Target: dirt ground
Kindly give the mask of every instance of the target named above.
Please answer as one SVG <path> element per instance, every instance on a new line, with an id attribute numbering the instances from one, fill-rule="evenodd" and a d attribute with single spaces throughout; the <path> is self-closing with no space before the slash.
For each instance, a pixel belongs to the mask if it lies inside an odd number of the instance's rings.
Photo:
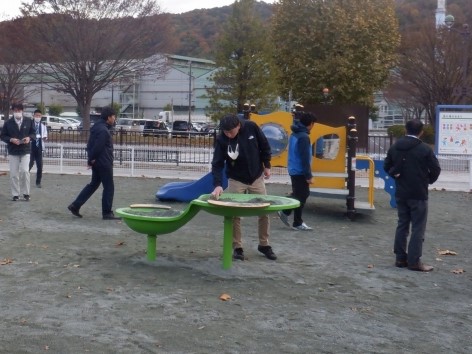
<path id="1" fill-rule="evenodd" d="M 234 263 L 230 270 L 223 270 L 221 265 L 223 222 L 222 218 L 202 212 L 177 232 L 157 237 L 157 261 L 149 262 L 145 257 L 146 237 L 132 231 L 120 221 L 102 221 L 100 208 L 101 188 L 82 209 L 84 219 L 73 217 L 65 208 L 89 180 L 87 176 L 55 175 L 45 174 L 42 189 L 32 188 L 30 202 L 11 202 L 7 175 L 0 178 L 1 219 L 0 224 L 0 287 L 1 294 L 0 353 L 376 353 L 472 353 L 472 226 L 471 209 L 472 194 L 461 192 L 431 191 L 429 221 L 424 248 L 423 261 L 436 267 L 432 273 L 420 273 L 394 267 L 393 238 L 397 212 L 389 206 L 389 196 L 382 190 L 376 190 L 376 211 L 359 214 L 353 223 L 344 216 L 344 201 L 310 198 L 305 214 L 305 222 L 314 228 L 314 232 L 297 232 L 286 228 L 274 214 L 272 220 L 271 244 L 278 257 L 277 261 L 269 261 L 257 252 L 256 218 L 245 218 L 243 239 L 247 261 Z M 170 180 L 135 178 L 116 178 L 115 209 L 134 203 L 153 203 L 156 190 Z M 284 195 L 290 190 L 288 185 L 268 184 L 269 194 Z M 184 203 L 165 203 L 179 210 L 185 209 Z M 219 300 L 221 294 L 231 295 L 230 301 Z M 456 251 L 457 255 L 440 255 L 445 250 Z"/>

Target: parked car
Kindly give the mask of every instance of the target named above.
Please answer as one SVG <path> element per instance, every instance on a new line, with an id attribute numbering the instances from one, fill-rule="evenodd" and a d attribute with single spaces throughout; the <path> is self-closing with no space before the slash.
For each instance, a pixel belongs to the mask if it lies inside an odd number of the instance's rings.
<path id="1" fill-rule="evenodd" d="M 79 121 L 73 121 L 69 120 L 72 118 L 65 118 L 59 117 L 59 122 L 63 124 L 64 124 L 64 129 L 69 130 L 77 130 L 80 123 Z"/>
<path id="2" fill-rule="evenodd" d="M 44 115 L 41 119 L 41 122 L 46 125 L 48 131 L 55 130 L 63 131 L 68 129 L 68 128 L 72 126 L 63 119 L 63 118 L 55 116 Z"/>
<path id="3" fill-rule="evenodd" d="M 144 125 L 143 132 L 143 136 L 165 136 L 170 137 L 172 136 L 170 127 L 168 127 L 164 121 L 158 120 L 146 120 Z"/>
<path id="4" fill-rule="evenodd" d="M 188 137 L 190 136 L 189 132 L 196 131 L 188 121 L 181 120 L 177 120 L 173 122 L 172 129 L 172 136 L 175 137 L 181 136 Z"/>
<path id="5" fill-rule="evenodd" d="M 119 118 L 116 122 L 115 129 L 116 133 L 122 131 L 123 133 L 132 132 L 137 132 L 142 133 L 144 129 L 144 127 L 146 120 L 144 119 L 121 118 Z"/>
<path id="6" fill-rule="evenodd" d="M 90 128 L 100 119 L 101 115 L 98 113 L 90 113 Z M 79 123 L 78 129 L 81 130 L 83 129 L 83 120 Z"/>

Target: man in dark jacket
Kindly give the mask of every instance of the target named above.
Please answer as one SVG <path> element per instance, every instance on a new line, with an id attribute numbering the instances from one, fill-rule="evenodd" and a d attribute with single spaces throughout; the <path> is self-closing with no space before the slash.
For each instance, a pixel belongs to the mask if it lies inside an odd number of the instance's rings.
<path id="1" fill-rule="evenodd" d="M 270 178 L 270 170 L 271 150 L 268 141 L 260 128 L 253 122 L 249 120 L 240 120 L 236 115 L 230 114 L 223 117 L 220 122 L 221 132 L 217 137 L 212 164 L 213 181 L 215 188 L 212 194 L 217 200 L 223 192 L 222 183 L 225 166 L 228 179 L 228 193 L 242 193 L 267 194 L 264 179 Z M 259 240 L 258 250 L 269 259 L 273 260 L 277 258 L 268 242 L 270 225 L 268 215 L 259 216 L 258 224 Z M 236 216 L 233 220 L 233 259 L 245 260 L 241 239 L 241 231 L 240 218 Z"/>
<path id="2" fill-rule="evenodd" d="M 309 231 L 313 229 L 303 222 L 302 214 L 305 203 L 310 194 L 310 184 L 313 183 L 311 166 L 312 156 L 312 149 L 309 134 L 317 119 L 312 113 L 304 112 L 299 115 L 299 119 L 294 121 L 291 127 L 292 134 L 290 135 L 288 149 L 288 171 L 291 179 L 292 191 L 292 197 L 296 199 L 300 202 L 300 206 L 294 210 L 294 217 L 292 226 L 287 219 L 292 210 L 279 211 L 278 214 L 282 222 L 287 226 L 298 231 Z"/>
<path id="3" fill-rule="evenodd" d="M 395 266 L 400 267 L 407 267 L 411 270 L 427 272 L 433 270 L 432 266 L 425 265 L 421 261 L 423 243 L 427 220 L 428 206 L 428 185 L 434 183 L 439 177 L 441 170 L 439 163 L 431 148 L 419 139 L 423 132 L 423 124 L 418 118 L 407 122 L 405 126 L 407 135 L 398 140 L 389 150 L 384 162 L 384 170 L 396 181 L 396 190 L 395 194 L 398 214 L 398 222 L 395 235 L 394 250 L 396 257 Z M 407 251 L 407 240 L 411 225 L 411 235 Z"/>
<path id="4" fill-rule="evenodd" d="M 92 170 L 91 182 L 84 187 L 75 200 L 68 207 L 69 211 L 74 215 L 81 218 L 80 209 L 98 188 L 103 183 L 102 206 L 102 215 L 104 220 L 114 220 L 119 218 L 114 216 L 112 208 L 114 193 L 113 168 L 113 146 L 112 137 L 109 130 L 115 123 L 116 116 L 114 111 L 110 107 L 105 107 L 101 113 L 101 119 L 94 124 L 90 131 L 90 135 L 87 147 L 88 159 L 87 164 Z"/>
<path id="5" fill-rule="evenodd" d="M 17 103 L 12 105 L 13 117 L 5 121 L 1 134 L 1 140 L 7 144 L 9 157 L 10 179 L 10 183 L 13 201 L 18 201 L 21 193 L 25 201 L 30 201 L 30 175 L 29 171 L 30 149 L 30 141 L 35 138 L 35 132 L 32 120 L 27 117 L 23 117 L 23 104 Z"/>

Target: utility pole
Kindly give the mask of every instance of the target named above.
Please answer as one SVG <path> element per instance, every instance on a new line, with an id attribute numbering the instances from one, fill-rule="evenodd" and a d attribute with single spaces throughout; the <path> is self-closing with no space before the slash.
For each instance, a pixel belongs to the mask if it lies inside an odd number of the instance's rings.
<path id="1" fill-rule="evenodd" d="M 191 110 L 192 92 L 192 61 L 189 61 L 189 80 L 188 99 L 188 119 L 189 127 L 190 129 L 191 119 Z"/>

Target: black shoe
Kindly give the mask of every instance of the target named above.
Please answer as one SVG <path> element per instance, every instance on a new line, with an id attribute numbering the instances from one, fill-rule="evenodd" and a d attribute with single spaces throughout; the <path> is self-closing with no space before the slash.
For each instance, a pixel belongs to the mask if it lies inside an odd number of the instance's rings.
<path id="1" fill-rule="evenodd" d="M 12 201 L 18 201 L 19 199 L 19 197 L 17 196 L 13 196 Z"/>
<path id="2" fill-rule="evenodd" d="M 244 261 L 245 259 L 243 248 L 235 248 L 233 254 L 233 259 L 238 260 Z"/>
<path id="3" fill-rule="evenodd" d="M 30 195 L 23 194 L 25 195 L 23 195 L 24 197 L 25 202 L 26 201 L 30 201 Z"/>
<path id="4" fill-rule="evenodd" d="M 109 212 L 111 213 L 105 214 L 103 216 L 103 220 L 121 220 L 121 218 L 116 216 L 115 216 L 113 212 Z"/>
<path id="5" fill-rule="evenodd" d="M 41 183 L 36 183 L 36 187 L 38 188 L 42 188 Z"/>
<path id="6" fill-rule="evenodd" d="M 258 251 L 264 254 L 268 259 L 272 260 L 276 260 L 277 258 L 277 257 L 274 253 L 271 247 L 272 246 L 263 246 L 259 245 L 258 247 Z"/>
<path id="7" fill-rule="evenodd" d="M 72 204 L 71 204 L 67 207 L 70 212 L 74 215 L 80 218 L 82 218 L 82 216 L 79 212 L 79 208 L 76 207 Z"/>
<path id="8" fill-rule="evenodd" d="M 408 263 L 407 260 L 396 260 L 395 262 L 395 266 L 399 268 L 403 268 L 408 267 Z"/>

